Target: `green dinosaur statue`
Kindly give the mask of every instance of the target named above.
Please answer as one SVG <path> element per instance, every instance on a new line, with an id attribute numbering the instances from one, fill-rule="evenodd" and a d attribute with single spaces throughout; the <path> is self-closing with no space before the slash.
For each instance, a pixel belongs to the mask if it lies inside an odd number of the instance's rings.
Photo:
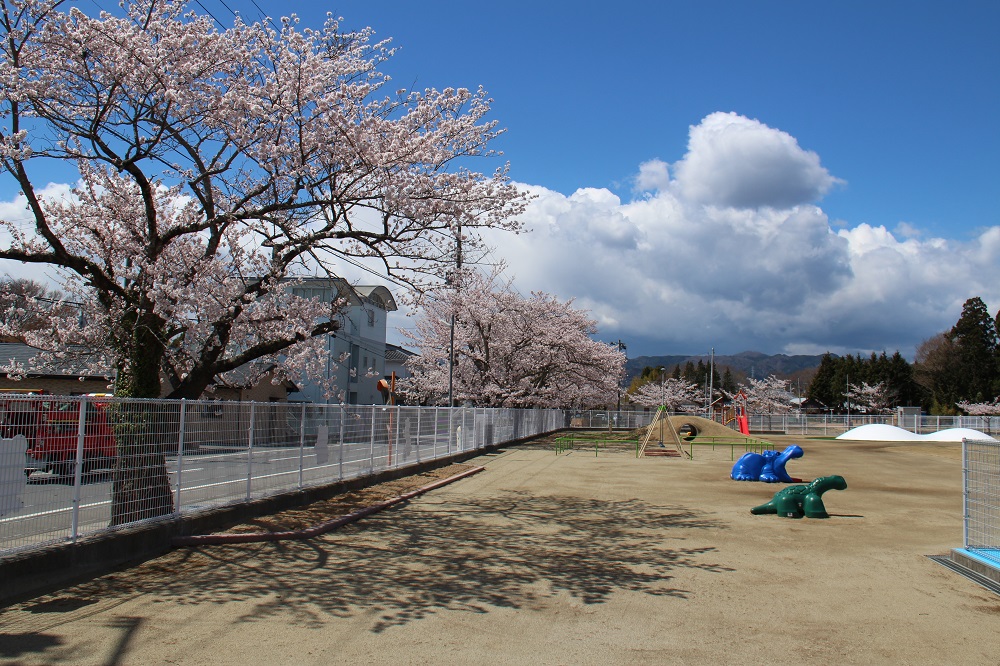
<path id="1" fill-rule="evenodd" d="M 796 485 L 788 486 L 777 492 L 771 500 L 765 504 L 752 508 L 751 513 L 755 515 L 768 514 L 776 514 L 791 518 L 801 518 L 805 516 L 811 518 L 829 518 L 821 496 L 826 491 L 832 489 L 842 490 L 848 488 L 844 477 L 837 475 L 816 478 L 807 485 Z"/>

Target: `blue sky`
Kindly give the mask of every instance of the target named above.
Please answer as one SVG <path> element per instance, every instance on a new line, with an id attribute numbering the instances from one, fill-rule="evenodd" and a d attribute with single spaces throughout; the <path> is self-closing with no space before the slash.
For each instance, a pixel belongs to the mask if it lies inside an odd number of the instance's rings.
<path id="1" fill-rule="evenodd" d="M 401 48 L 392 65 L 398 82 L 420 86 L 483 85 L 495 98 L 495 115 L 509 131 L 501 142 L 515 179 L 570 194 L 579 187 L 606 187 L 628 195 L 637 164 L 656 157 L 672 163 L 684 154 L 688 127 L 714 111 L 733 111 L 793 135 L 805 149 L 817 152 L 827 170 L 848 183 L 827 195 L 822 205 L 832 219 L 894 226 L 903 220 L 934 234 L 950 234 L 997 223 L 1000 126 L 991 120 L 1000 103 L 1000 4 L 993 2 L 800 2 L 796 1 L 680 2 L 506 2 L 490 13 L 469 2 L 341 2 L 335 6 L 348 25 L 370 25 Z"/>
<path id="2" fill-rule="evenodd" d="M 384 68 L 400 87 L 484 87 L 494 99 L 493 116 L 509 131 L 498 141 L 515 181 L 538 196 L 524 219 L 533 230 L 527 238 L 491 238 L 523 292 L 544 290 L 592 311 L 599 324 L 601 339 L 626 341 L 630 355 L 756 351 L 794 353 L 901 351 L 910 358 L 918 342 L 953 325 L 967 297 L 982 296 L 994 314 L 1000 306 L 1000 125 L 996 121 L 1000 100 L 1000 2 L 840 1 L 531 2 L 479 3 L 340 0 L 334 3 L 294 3 L 304 25 L 318 25 L 329 9 L 349 27 L 371 26 L 401 50 Z M 191 6 L 228 23 L 237 9 L 248 19 L 287 13 L 289 4 L 260 0 L 204 0 Z"/>

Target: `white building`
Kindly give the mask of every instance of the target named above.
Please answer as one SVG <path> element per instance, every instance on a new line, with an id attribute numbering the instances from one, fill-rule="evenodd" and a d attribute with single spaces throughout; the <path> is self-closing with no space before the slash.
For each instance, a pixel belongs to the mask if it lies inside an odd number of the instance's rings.
<path id="1" fill-rule="evenodd" d="M 391 292 L 385 286 L 354 286 L 340 278 L 305 278 L 291 290 L 294 295 L 306 298 L 317 297 L 327 302 L 346 297 L 347 305 L 339 315 L 341 326 L 337 332 L 327 336 L 328 376 L 334 378 L 338 391 L 343 391 L 343 401 L 348 404 L 382 404 L 382 399 L 376 385 L 386 372 L 386 345 L 387 313 L 398 309 Z M 289 400 L 322 403 L 340 401 L 337 397 L 327 400 L 321 385 L 299 382 L 297 391 L 289 393 Z M 346 360 L 337 363 L 342 354 Z"/>

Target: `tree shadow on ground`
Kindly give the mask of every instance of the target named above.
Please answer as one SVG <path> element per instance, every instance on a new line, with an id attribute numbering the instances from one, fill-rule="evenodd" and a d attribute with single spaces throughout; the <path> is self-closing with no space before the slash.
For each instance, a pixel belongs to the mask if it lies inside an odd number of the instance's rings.
<path id="1" fill-rule="evenodd" d="M 685 599 L 690 592 L 672 585 L 673 572 L 686 568 L 720 573 L 733 570 L 718 562 L 712 547 L 683 547 L 683 541 L 694 531 L 723 529 L 724 525 L 684 506 L 653 506 L 639 500 L 611 501 L 507 492 L 490 497 L 471 497 L 441 501 L 427 495 L 419 504 L 394 508 L 313 540 L 202 547 L 198 549 L 181 549 L 132 569 L 107 575 L 60 593 L 60 597 L 101 598 L 153 594 L 161 602 L 196 605 L 251 601 L 252 606 L 235 621 L 258 622 L 279 617 L 309 627 L 321 627 L 334 618 L 356 617 L 364 613 L 375 617 L 370 630 L 377 633 L 448 609 L 485 614 L 493 608 L 536 609 L 557 596 L 568 595 L 581 604 L 604 604 L 617 590 Z"/>

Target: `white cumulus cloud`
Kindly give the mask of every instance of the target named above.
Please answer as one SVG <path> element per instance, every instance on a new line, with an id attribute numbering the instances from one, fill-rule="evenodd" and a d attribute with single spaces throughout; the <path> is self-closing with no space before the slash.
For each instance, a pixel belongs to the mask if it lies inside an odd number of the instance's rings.
<path id="1" fill-rule="evenodd" d="M 732 113 L 717 112 L 706 117 L 698 126 L 690 127 L 689 151 L 674 167 L 676 178 L 674 184 L 680 196 L 689 201 L 710 205 L 739 208 L 788 208 L 818 201 L 838 182 L 821 164 L 817 153 L 802 149 L 795 138 L 760 122 Z"/>
<path id="2" fill-rule="evenodd" d="M 692 129 L 687 154 L 671 168 L 658 159 L 639 164 L 635 184 L 646 194 L 626 202 L 607 189 L 582 189 L 568 196 L 539 186 L 523 186 L 537 196 L 523 217 L 532 232 L 518 237 L 497 234 L 489 237 L 522 291 L 540 290 L 576 300 L 578 306 L 588 308 L 601 325 L 601 338 L 631 341 L 630 353 L 699 353 L 712 346 L 730 352 L 754 349 L 770 353 L 900 351 L 909 356 L 920 341 L 953 325 L 967 297 L 981 296 L 991 308 L 1000 307 L 1000 227 L 989 228 L 968 242 L 923 236 L 912 224 L 900 225 L 895 234 L 884 227 L 830 221 L 816 201 L 839 181 L 821 166 L 818 155 L 801 149 L 793 136 L 736 114 L 715 113 Z"/>

